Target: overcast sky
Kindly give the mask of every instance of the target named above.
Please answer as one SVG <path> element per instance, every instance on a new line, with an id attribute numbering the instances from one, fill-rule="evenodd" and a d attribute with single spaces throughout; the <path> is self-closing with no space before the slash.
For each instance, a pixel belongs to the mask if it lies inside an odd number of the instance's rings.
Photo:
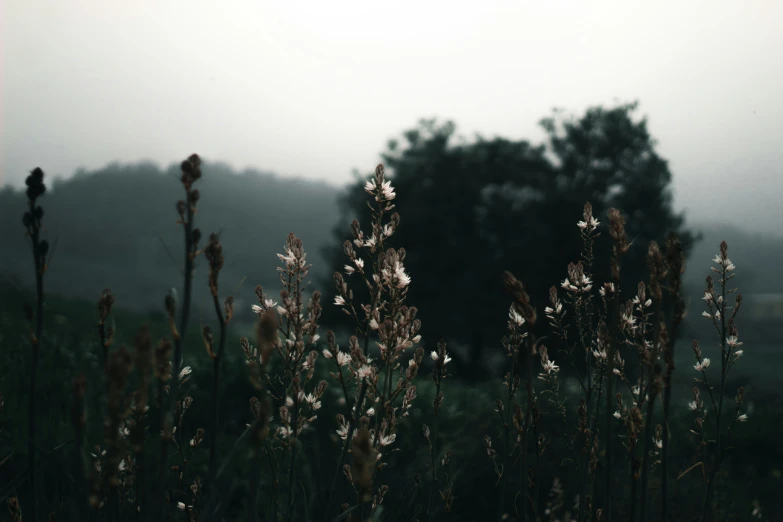
<path id="1" fill-rule="evenodd" d="M 670 160 L 678 209 L 687 208 L 694 219 L 735 220 L 748 229 L 779 230 L 783 221 L 783 3 L 771 0 L 741 2 L 705 1 L 432 1 L 168 1 L 3 0 L 0 10 L 2 117 L 0 128 L 0 183 L 21 184 L 28 170 L 40 165 L 47 173 L 68 176 L 78 167 L 98 168 L 114 160 L 130 162 L 148 158 L 164 166 L 193 152 L 241 168 L 248 167 L 342 184 L 350 180 L 352 168 L 371 171 L 387 141 L 429 115 L 456 121 L 459 133 L 540 140 L 543 136 L 536 123 L 556 106 L 578 114 L 590 105 L 639 100 L 662 155 Z"/>

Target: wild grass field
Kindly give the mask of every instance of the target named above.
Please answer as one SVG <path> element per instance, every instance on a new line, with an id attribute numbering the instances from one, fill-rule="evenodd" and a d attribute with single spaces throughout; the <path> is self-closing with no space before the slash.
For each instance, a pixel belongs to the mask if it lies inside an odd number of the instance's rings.
<path id="1" fill-rule="evenodd" d="M 1 520 L 379 521 L 488 520 L 561 521 L 780 520 L 783 398 L 780 391 L 781 346 L 746 343 L 742 327 L 742 267 L 731 262 L 731 244 L 715 244 L 712 259 L 699 259 L 687 267 L 680 240 L 674 232 L 648 245 L 645 280 L 633 286 L 619 284 L 632 239 L 626 235 L 626 218 L 633 209 L 610 209 L 605 216 L 593 215 L 592 205 L 562 210 L 574 221 L 571 241 L 581 246 L 580 259 L 562 259 L 562 275 L 545 295 L 529 295 L 527 287 L 537 274 L 495 274 L 507 293 L 505 314 L 494 319 L 507 327 L 504 337 L 485 341 L 496 349 L 484 356 L 500 362 L 494 380 L 464 381 L 455 370 L 456 349 L 430 334 L 407 293 L 421 281 L 406 268 L 406 245 L 394 242 L 398 227 L 424 226 L 395 213 L 396 203 L 408 195 L 395 189 L 381 164 L 364 184 L 371 221 L 345 223 L 344 268 L 334 274 L 335 301 L 326 301 L 310 279 L 306 245 L 294 233 L 280 239 L 278 287 L 255 287 L 254 322 L 244 322 L 219 274 L 232 253 L 223 251 L 219 234 L 200 230 L 200 179 L 211 174 L 194 154 L 180 164 L 183 200 L 171 202 L 171 217 L 180 229 L 181 279 L 160 290 L 158 315 L 130 311 L 107 289 L 92 302 L 47 294 L 46 276 L 53 249 L 47 241 L 44 173 L 37 168 L 27 180 L 28 211 L 19 219 L 30 239 L 29 271 L 34 284 L 4 280 L 0 310 L 0 496 L 5 505 Z M 701 270 L 707 279 L 698 295 L 685 296 L 681 280 L 685 270 Z M 208 287 L 213 315 L 191 314 L 195 286 Z M 325 307 L 341 310 L 343 323 L 332 332 L 319 327 Z M 694 341 L 682 327 L 686 315 L 705 324 Z M 609 235 L 611 249 L 597 252 L 595 238 Z M 598 258 L 609 261 L 607 274 L 593 273 Z M 474 307 L 469 297 L 443 307 Z"/>

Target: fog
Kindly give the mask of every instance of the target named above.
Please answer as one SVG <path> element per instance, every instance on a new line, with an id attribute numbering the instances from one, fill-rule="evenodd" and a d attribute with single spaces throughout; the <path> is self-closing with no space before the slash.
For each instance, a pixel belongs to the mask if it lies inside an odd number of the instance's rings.
<path id="1" fill-rule="evenodd" d="M 733 222 L 747 230 L 778 233 L 783 198 L 783 64 L 783 40 L 778 32 L 783 6 L 775 2 L 659 2 L 643 4 L 620 2 L 398 2 L 393 5 L 363 2 L 141 1 L 130 3 L 29 1 L 4 2 L 2 9 L 2 124 L 0 128 L 0 182 L 20 186 L 28 170 L 39 165 L 52 175 L 69 176 L 79 167 L 99 168 L 112 161 L 152 160 L 164 166 L 192 152 L 242 168 L 251 166 L 283 175 L 325 180 L 338 186 L 350 181 L 352 169 L 371 170 L 389 139 L 414 126 L 419 118 L 434 116 L 455 121 L 461 134 L 542 140 L 543 134 L 536 123 L 556 106 L 576 115 L 592 105 L 639 100 L 661 155 L 671 161 L 677 210 L 685 208 L 691 221 Z"/>

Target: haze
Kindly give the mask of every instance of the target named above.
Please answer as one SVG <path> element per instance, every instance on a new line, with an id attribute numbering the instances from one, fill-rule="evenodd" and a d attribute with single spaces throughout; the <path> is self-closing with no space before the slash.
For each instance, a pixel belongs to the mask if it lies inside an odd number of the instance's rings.
<path id="1" fill-rule="evenodd" d="M 2 4 L 2 124 L 0 128 L 0 182 L 20 186 L 29 170 L 39 165 L 52 175 L 70 176 L 77 167 L 98 168 L 114 160 L 130 162 L 148 158 L 164 166 L 192 152 L 240 168 L 251 166 L 283 175 L 347 183 L 354 168 L 371 171 L 387 141 L 414 126 L 419 118 L 434 116 L 455 121 L 461 134 L 542 140 L 537 122 L 555 106 L 577 114 L 590 105 L 639 100 L 662 155 L 671 161 L 677 209 L 687 208 L 689 220 L 731 222 L 747 230 L 781 233 L 783 186 L 783 39 L 780 35 L 783 4 L 769 1 L 747 2 L 519 2 L 406 1 L 386 2 L 138 1 L 134 2 L 7 0 Z"/>

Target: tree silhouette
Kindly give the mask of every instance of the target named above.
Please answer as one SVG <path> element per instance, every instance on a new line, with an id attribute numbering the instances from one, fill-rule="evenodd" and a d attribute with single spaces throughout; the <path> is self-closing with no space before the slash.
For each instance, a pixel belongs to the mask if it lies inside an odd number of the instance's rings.
<path id="1" fill-rule="evenodd" d="M 522 279 L 539 311 L 547 304 L 547 289 L 565 279 L 567 263 L 578 261 L 581 247 L 577 226 L 584 203 L 590 201 L 600 221 L 609 207 L 618 207 L 627 214 L 629 237 L 634 240 L 622 281 L 632 285 L 647 279 L 644 260 L 649 239 L 662 240 L 671 229 L 678 232 L 688 253 L 693 243 L 693 234 L 682 230 L 683 216 L 672 213 L 670 188 L 671 174 L 666 161 L 655 152 L 645 119 L 633 120 L 636 103 L 608 109 L 592 107 L 580 119 L 565 119 L 558 113 L 540 122 L 549 137 L 546 146 L 498 138 L 456 143 L 454 123 L 421 120 L 418 127 L 403 133 L 404 142 L 391 141 L 382 157 L 399 196 L 395 203 L 402 220 L 392 242 L 407 249 L 406 265 L 413 280 L 407 301 L 420 309 L 425 341 L 445 337 L 455 354 L 460 376 L 481 377 L 492 352 L 484 349 L 498 344 L 503 334 L 509 299 L 503 294 L 502 271 L 509 270 Z M 366 223 L 369 217 L 362 179 L 351 185 L 341 200 L 343 219 L 335 231 L 338 246 L 326 248 L 325 257 L 336 271 L 346 263 L 340 244 L 351 235 L 347 224 L 354 218 Z M 594 274 L 599 282 L 608 279 L 608 255 L 596 257 Z M 601 237 L 597 248 L 608 248 L 607 238 Z M 363 290 L 355 284 L 354 293 Z M 321 286 L 332 290 L 332 283 Z"/>

